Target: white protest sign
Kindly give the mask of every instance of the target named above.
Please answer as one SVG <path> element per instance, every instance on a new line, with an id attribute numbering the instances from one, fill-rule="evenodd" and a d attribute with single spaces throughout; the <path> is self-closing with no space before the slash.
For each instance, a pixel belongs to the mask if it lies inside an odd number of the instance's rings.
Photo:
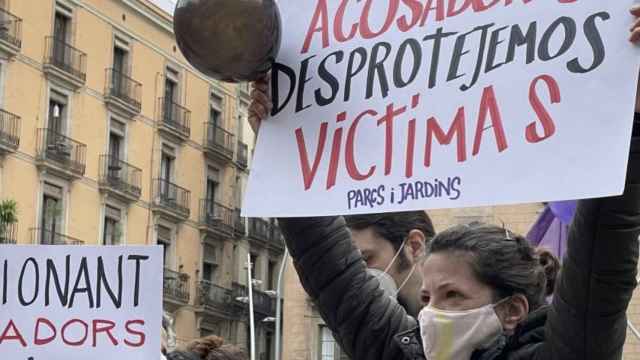
<path id="1" fill-rule="evenodd" d="M 516 0 L 362 1 L 315 0 L 279 0 L 283 26 L 283 45 L 273 72 L 274 117 L 262 124 L 243 210 L 246 216 L 290 216 L 331 215 L 475 206 L 619 195 L 623 190 L 635 98 L 640 51 L 628 41 L 630 27 L 634 19 L 628 11 L 635 1 Z"/>
<path id="2" fill-rule="evenodd" d="M 160 333 L 162 317 L 162 251 L 160 247 L 25 246 L 1 246 L 0 251 L 0 354 L 3 359 L 18 360 L 125 360 L 158 359 L 160 355 Z"/>

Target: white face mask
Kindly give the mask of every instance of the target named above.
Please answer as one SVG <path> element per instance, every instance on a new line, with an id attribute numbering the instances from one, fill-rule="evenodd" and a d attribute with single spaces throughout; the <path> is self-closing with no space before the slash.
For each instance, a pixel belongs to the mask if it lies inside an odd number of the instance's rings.
<path id="1" fill-rule="evenodd" d="M 391 268 L 397 259 L 404 248 L 407 240 L 405 239 L 398 251 L 395 254 L 390 263 L 389 263 L 384 271 L 378 269 L 372 268 L 367 269 L 368 272 L 379 280 L 382 288 L 388 296 L 394 299 L 397 299 L 398 294 L 406 284 L 412 275 L 415 271 L 417 263 L 416 265 L 415 263 L 410 272 L 400 286 L 398 287 L 394 279 L 387 273 Z"/>
<path id="2" fill-rule="evenodd" d="M 490 304 L 477 309 L 465 311 L 447 311 L 436 309 L 430 306 L 423 308 L 418 317 L 422 341 L 426 358 L 430 360 L 469 360 L 474 350 L 487 348 L 503 332 L 503 328 L 494 308 L 507 298 L 495 304 Z"/>

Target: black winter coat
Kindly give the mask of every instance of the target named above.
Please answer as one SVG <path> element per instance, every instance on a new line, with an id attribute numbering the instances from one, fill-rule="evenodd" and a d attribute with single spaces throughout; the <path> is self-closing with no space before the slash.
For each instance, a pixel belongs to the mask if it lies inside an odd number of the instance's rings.
<path id="1" fill-rule="evenodd" d="M 501 337 L 488 350 L 475 352 L 471 360 L 599 360 L 620 359 L 626 335 L 626 311 L 636 284 L 640 228 L 640 138 L 634 135 L 624 196 L 580 201 L 569 235 L 568 248 L 552 305 L 532 313 L 517 329 L 514 335 Z M 354 360 L 425 360 L 416 320 L 408 315 L 402 307 L 383 294 L 376 279 L 368 274 L 361 253 L 354 247 L 343 219 L 338 217 L 281 219 L 279 221 L 303 287 L 317 305 L 321 315 L 343 349 Z M 594 164 L 594 171 L 598 171 L 598 164 Z"/>

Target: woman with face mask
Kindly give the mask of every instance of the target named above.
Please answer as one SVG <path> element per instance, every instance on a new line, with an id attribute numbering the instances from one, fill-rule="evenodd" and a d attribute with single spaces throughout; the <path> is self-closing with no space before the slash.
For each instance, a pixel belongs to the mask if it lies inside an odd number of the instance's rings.
<path id="1" fill-rule="evenodd" d="M 279 219 L 280 224 L 302 285 L 318 307 L 326 323 L 347 355 L 354 360 L 518 360 L 621 359 L 626 333 L 626 311 L 636 285 L 640 229 L 640 114 L 636 114 L 624 196 L 579 201 L 568 239 L 567 251 L 551 305 L 545 305 L 545 297 L 549 292 L 557 273 L 545 267 L 546 255 L 538 253 L 521 237 L 499 227 L 483 225 L 461 226 L 444 231 L 432 240 L 420 270 L 423 274 L 422 299 L 425 306 L 416 319 L 408 316 L 404 309 L 382 289 L 379 276 L 368 273 L 361 254 L 353 245 L 343 219 L 334 217 Z M 268 82 L 262 81 L 255 84 L 250 119 L 255 129 L 269 111 Z M 633 26 L 631 40 L 640 41 L 640 21 Z M 632 9 L 633 16 L 640 17 L 640 6 Z M 640 112 L 640 97 L 635 111 Z"/>
<path id="2" fill-rule="evenodd" d="M 368 273 L 360 253 L 353 245 L 343 219 L 334 217 L 283 219 L 279 221 L 301 282 L 344 351 L 354 360 L 516 360 L 621 359 L 626 333 L 626 311 L 636 283 L 640 229 L 640 115 L 637 114 L 624 196 L 580 201 L 568 240 L 568 249 L 551 306 L 544 301 L 551 290 L 557 272 L 542 265 L 549 262 L 548 254 L 537 252 L 524 238 L 499 227 L 486 225 L 458 226 L 438 234 L 427 247 L 427 254 L 419 270 L 423 274 L 422 299 L 425 306 L 414 320 L 392 297 L 393 289 L 385 291 L 378 276 Z"/>
<path id="3" fill-rule="evenodd" d="M 427 359 L 493 359 L 502 354 L 524 354 L 544 343 L 546 319 L 549 309 L 546 305 L 546 298 L 553 290 L 558 268 L 551 253 L 541 249 L 535 250 L 522 236 L 517 236 L 502 228 L 488 225 L 477 224 L 453 227 L 437 235 L 428 245 L 428 254 L 422 266 L 423 275 L 422 302 L 426 305 L 418 315 L 419 329 L 400 334 L 401 340 L 420 341 Z"/>

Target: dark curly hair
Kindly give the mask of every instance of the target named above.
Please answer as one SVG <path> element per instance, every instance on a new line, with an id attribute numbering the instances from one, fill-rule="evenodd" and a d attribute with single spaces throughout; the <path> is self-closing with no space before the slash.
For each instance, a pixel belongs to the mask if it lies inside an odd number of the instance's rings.
<path id="1" fill-rule="evenodd" d="M 493 289 L 495 301 L 517 294 L 524 295 L 527 299 L 531 310 L 535 310 L 546 303 L 545 298 L 552 293 L 560 266 L 558 261 L 550 252 L 543 249 L 536 249 L 522 237 L 497 226 L 482 224 L 472 224 L 453 227 L 438 234 L 427 246 L 427 255 L 442 252 L 450 252 L 466 256 L 477 279 Z"/>
<path id="2" fill-rule="evenodd" d="M 177 350 L 167 355 L 167 360 L 247 360 L 247 356 L 244 351 L 237 347 L 229 344 L 224 344 L 224 340 L 220 337 L 216 336 L 210 336 L 195 340 L 186 345 L 185 349 Z"/>

